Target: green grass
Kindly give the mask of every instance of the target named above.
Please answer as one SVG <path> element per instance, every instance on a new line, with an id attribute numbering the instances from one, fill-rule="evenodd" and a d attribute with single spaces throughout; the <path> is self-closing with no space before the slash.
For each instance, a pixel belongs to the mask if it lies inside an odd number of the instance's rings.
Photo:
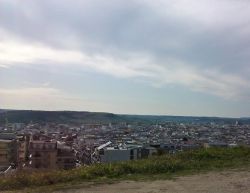
<path id="1" fill-rule="evenodd" d="M 177 175 L 182 175 L 200 172 L 230 168 L 238 168 L 250 166 L 250 148 L 246 147 L 238 147 L 234 148 L 216 148 L 202 149 L 183 152 L 173 155 L 165 155 L 152 157 L 148 159 L 133 161 L 121 162 L 109 164 L 97 164 L 87 167 L 83 167 L 71 170 L 63 171 L 65 170 L 45 172 L 19 172 L 12 176 L 6 177 L 0 177 L 0 190 L 14 190 L 26 188 L 30 188 L 53 185 L 55 187 L 62 187 L 68 184 L 73 184 L 107 182 L 111 182 L 117 180 L 127 179 L 136 180 L 140 179 L 144 180 L 158 178 L 170 178 Z"/>

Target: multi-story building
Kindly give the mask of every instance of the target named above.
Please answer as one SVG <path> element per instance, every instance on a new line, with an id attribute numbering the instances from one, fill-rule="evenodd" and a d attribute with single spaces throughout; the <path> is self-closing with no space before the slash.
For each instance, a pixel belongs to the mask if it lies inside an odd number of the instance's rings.
<path id="1" fill-rule="evenodd" d="M 47 141 L 40 140 L 36 141 L 31 141 L 29 146 L 30 160 L 30 167 L 34 168 L 53 169 L 70 169 L 75 167 L 76 163 L 76 157 L 74 152 L 72 148 L 61 143 L 54 141 Z"/>
<path id="2" fill-rule="evenodd" d="M 73 150 L 69 149 L 58 149 L 57 152 L 57 168 L 62 169 L 71 169 L 75 167 L 76 165 L 76 157 Z"/>
<path id="3" fill-rule="evenodd" d="M 28 156 L 28 144 L 29 136 L 27 135 L 19 135 L 18 137 L 17 135 L 18 141 L 18 165 L 19 167 L 23 167 L 27 160 Z"/>
<path id="4" fill-rule="evenodd" d="M 30 159 L 30 167 L 35 168 L 39 168 L 56 169 L 57 167 L 57 145 L 56 141 L 43 141 L 37 140 L 39 141 L 30 141 L 29 147 Z"/>
<path id="5" fill-rule="evenodd" d="M 16 140 L 0 139 L 0 170 L 2 170 L 6 168 L 12 164 L 16 165 L 17 163 L 17 144 Z"/>
<path id="6" fill-rule="evenodd" d="M 65 145 L 65 142 L 57 142 L 57 168 L 60 169 L 71 169 L 75 167 L 76 165 L 76 154 L 72 147 Z"/>
<path id="7" fill-rule="evenodd" d="M 134 160 L 141 159 L 142 157 L 142 147 L 140 146 L 132 145 L 125 147 L 117 147 L 119 146 L 113 147 L 107 147 L 112 143 L 110 142 L 107 143 L 102 145 L 96 148 L 96 150 L 93 157 L 91 157 L 95 159 L 94 162 L 108 163 L 112 162 L 123 161 Z"/>

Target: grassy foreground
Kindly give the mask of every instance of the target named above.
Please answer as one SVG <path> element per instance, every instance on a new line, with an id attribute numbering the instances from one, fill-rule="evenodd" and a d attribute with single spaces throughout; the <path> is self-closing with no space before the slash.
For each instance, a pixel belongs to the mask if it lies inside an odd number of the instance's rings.
<path id="1" fill-rule="evenodd" d="M 87 167 L 83 167 L 66 171 L 63 170 L 59 171 L 35 172 L 20 172 L 8 177 L 0 177 L 0 190 L 15 190 L 30 187 L 34 187 L 72 183 L 74 184 L 79 183 L 93 181 L 97 182 L 106 179 L 131 179 L 131 177 L 135 179 L 141 176 L 148 177 L 156 175 L 162 175 L 170 177 L 177 174 L 180 175 L 182 174 L 221 169 L 246 167 L 250 166 L 250 147 L 237 147 L 235 148 L 217 148 L 201 149 L 178 153 L 174 155 L 165 155 L 152 157 L 148 159 L 107 164 L 98 164 Z"/>

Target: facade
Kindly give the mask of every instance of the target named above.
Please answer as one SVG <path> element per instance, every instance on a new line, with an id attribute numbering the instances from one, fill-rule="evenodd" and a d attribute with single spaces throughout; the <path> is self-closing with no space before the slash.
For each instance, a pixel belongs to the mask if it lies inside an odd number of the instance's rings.
<path id="1" fill-rule="evenodd" d="M 131 151 L 128 149 L 122 149 L 106 148 L 108 149 L 104 149 L 100 150 L 100 162 L 105 163 L 120 161 L 125 161 L 130 160 L 131 154 L 130 155 Z"/>
<path id="2" fill-rule="evenodd" d="M 20 141 L 18 145 L 18 162 L 20 163 L 24 163 L 26 158 L 26 151 L 27 153 L 26 145 L 24 141 Z"/>
<path id="3" fill-rule="evenodd" d="M 145 147 L 141 149 L 141 158 L 144 159 L 156 154 L 157 154 L 157 149 L 153 147 Z"/>
<path id="4" fill-rule="evenodd" d="M 12 140 L 2 139 L 0 141 L 0 170 L 1 170 L 8 167 L 12 164 L 16 165 L 17 163 L 17 144 L 16 140 Z"/>
<path id="5" fill-rule="evenodd" d="M 120 148 L 108 147 L 106 148 L 100 149 L 98 153 L 100 157 L 100 162 L 105 163 L 115 162 L 120 161 L 124 161 L 141 159 L 142 157 L 142 148 L 138 147 L 128 148 Z"/>
<path id="6" fill-rule="evenodd" d="M 76 160 L 75 156 L 74 151 L 70 149 L 71 150 L 65 149 L 58 149 L 57 154 L 57 167 L 60 169 L 71 169 L 75 167 L 76 165 Z"/>
<path id="7" fill-rule="evenodd" d="M 74 151 L 68 146 L 62 144 L 55 141 L 44 141 L 41 140 L 37 141 L 31 141 L 29 145 L 30 161 L 30 166 L 31 168 L 56 169 L 71 169 L 75 167 L 76 163 L 76 157 Z"/>
<path id="8" fill-rule="evenodd" d="M 38 140 L 40 141 L 31 141 L 29 145 L 30 161 L 30 167 L 35 168 L 54 169 L 58 168 L 57 167 L 57 143 L 53 141 L 42 141 Z"/>
<path id="9" fill-rule="evenodd" d="M 18 142 L 18 165 L 19 167 L 23 167 L 24 165 L 28 159 L 28 146 L 29 136 L 27 135 L 19 135 L 17 136 Z"/>

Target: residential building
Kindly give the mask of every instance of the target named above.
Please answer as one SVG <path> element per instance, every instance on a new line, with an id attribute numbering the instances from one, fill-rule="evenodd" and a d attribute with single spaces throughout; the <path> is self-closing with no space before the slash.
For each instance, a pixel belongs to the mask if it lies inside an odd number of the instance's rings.
<path id="1" fill-rule="evenodd" d="M 57 163 L 57 168 L 62 169 L 71 169 L 75 167 L 76 165 L 76 156 L 74 151 L 71 147 L 58 143 L 57 148 L 57 160 L 56 165 Z"/>
<path id="2" fill-rule="evenodd" d="M 17 163 L 17 144 L 16 140 L 0 139 L 0 170 L 2 170 L 6 168 L 12 164 L 16 165 Z"/>
<path id="3" fill-rule="evenodd" d="M 42 141 L 38 140 L 40 141 L 30 141 L 29 147 L 30 159 L 30 167 L 35 168 L 39 168 L 56 169 L 57 167 L 57 142 L 55 141 Z"/>

